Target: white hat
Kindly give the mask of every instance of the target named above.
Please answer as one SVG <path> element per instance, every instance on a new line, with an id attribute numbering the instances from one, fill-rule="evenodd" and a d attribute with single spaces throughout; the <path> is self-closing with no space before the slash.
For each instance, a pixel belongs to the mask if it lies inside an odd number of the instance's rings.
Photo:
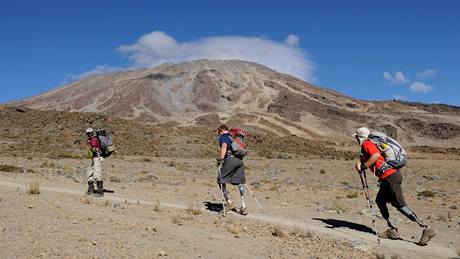
<path id="1" fill-rule="evenodd" d="M 356 130 L 356 133 L 353 134 L 353 136 L 356 136 L 361 139 L 367 139 L 370 133 L 370 130 L 369 129 L 365 127 L 361 127 Z"/>
<path id="2" fill-rule="evenodd" d="M 86 132 L 86 134 L 92 133 L 95 131 L 91 128 L 87 128 L 85 132 Z"/>

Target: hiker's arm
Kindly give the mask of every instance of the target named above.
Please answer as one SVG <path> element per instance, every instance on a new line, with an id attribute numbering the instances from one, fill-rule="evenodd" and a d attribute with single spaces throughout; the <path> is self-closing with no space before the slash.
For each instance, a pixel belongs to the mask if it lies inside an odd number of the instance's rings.
<path id="1" fill-rule="evenodd" d="M 359 171 L 366 169 L 374 165 L 377 161 L 380 155 L 377 153 L 375 153 L 371 155 L 367 161 L 359 162 L 356 165 L 356 169 Z"/>
<path id="2" fill-rule="evenodd" d="M 378 153 L 374 153 L 370 158 L 366 161 L 365 161 L 360 165 L 361 169 L 366 169 L 374 165 L 377 160 L 379 160 L 380 155 Z M 364 167 L 364 168 L 361 167 L 365 166 Z"/>
<path id="3" fill-rule="evenodd" d="M 226 143 L 222 143 L 221 146 L 220 159 L 223 160 L 224 160 L 227 150 L 227 145 Z"/>

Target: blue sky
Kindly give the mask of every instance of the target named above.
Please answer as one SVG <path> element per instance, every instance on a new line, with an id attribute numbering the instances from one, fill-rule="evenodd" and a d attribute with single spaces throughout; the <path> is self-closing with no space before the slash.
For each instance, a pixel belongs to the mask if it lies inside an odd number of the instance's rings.
<path id="1" fill-rule="evenodd" d="M 192 59 L 196 57 L 231 57 L 252 59 L 281 71 L 295 74 L 317 85 L 333 89 L 353 97 L 374 100 L 397 98 L 412 101 L 447 103 L 460 106 L 460 94 L 457 77 L 460 73 L 460 1 L 282 1 L 71 1 L 2 1 L 0 12 L 0 103 L 36 95 L 57 87 L 68 81 L 89 73 L 104 72 L 133 67 L 151 66 L 166 61 L 172 62 Z"/>

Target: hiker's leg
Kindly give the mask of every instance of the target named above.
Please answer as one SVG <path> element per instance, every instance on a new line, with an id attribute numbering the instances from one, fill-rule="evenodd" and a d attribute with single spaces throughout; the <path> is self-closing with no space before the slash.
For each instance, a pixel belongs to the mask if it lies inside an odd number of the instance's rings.
<path id="1" fill-rule="evenodd" d="M 229 193 L 227 189 L 227 185 L 224 183 L 222 183 L 221 186 L 222 186 L 222 190 L 225 200 L 227 201 L 231 200 L 229 198 Z"/>
<path id="2" fill-rule="evenodd" d="M 243 160 L 238 158 L 232 158 L 231 162 L 233 166 L 234 173 L 232 175 L 232 183 L 235 184 L 244 184 L 246 183 L 244 165 Z"/>
<path id="3" fill-rule="evenodd" d="M 417 215 L 408 207 L 405 201 L 402 189 L 402 175 L 399 171 L 387 177 L 389 183 L 391 187 L 391 204 L 400 212 L 405 216 L 412 221 L 416 222 L 422 227 L 426 227 L 426 225 L 418 219 Z"/>
<path id="4" fill-rule="evenodd" d="M 382 181 L 380 184 L 380 188 L 378 192 L 375 200 L 378 207 L 380 211 L 383 218 L 388 222 L 389 222 L 389 212 L 387 206 L 388 199 L 387 198 L 387 188 L 386 184 Z"/>
<path id="5" fill-rule="evenodd" d="M 95 157 L 97 158 L 93 158 L 93 176 L 94 180 L 98 181 L 102 181 L 102 168 L 103 158 L 99 158 Z"/>
<path id="6" fill-rule="evenodd" d="M 94 180 L 94 158 L 93 160 L 92 158 L 91 163 L 87 171 L 86 177 L 88 182 L 93 182 Z"/>
<path id="7" fill-rule="evenodd" d="M 94 177 L 96 181 L 97 189 L 97 193 L 99 196 L 103 196 L 104 194 L 103 188 L 102 169 L 103 158 L 94 158 Z"/>
<path id="8" fill-rule="evenodd" d="M 398 210 L 399 211 L 409 219 L 413 221 L 418 223 L 420 227 L 426 228 L 428 226 L 422 222 L 417 216 L 408 206 L 403 206 L 405 207 L 401 207 L 397 208 Z"/>

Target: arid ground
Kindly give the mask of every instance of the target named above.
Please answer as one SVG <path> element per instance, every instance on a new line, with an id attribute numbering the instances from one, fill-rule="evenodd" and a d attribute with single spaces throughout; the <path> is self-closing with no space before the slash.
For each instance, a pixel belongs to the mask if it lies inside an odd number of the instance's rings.
<path id="1" fill-rule="evenodd" d="M 248 192 L 246 199 L 250 213 L 245 217 L 229 211 L 224 218 L 217 211 L 220 207 L 219 191 L 215 182 L 216 170 L 213 159 L 154 158 L 145 156 L 115 156 L 105 160 L 106 188 L 116 191 L 99 198 L 85 196 L 85 172 L 90 160 L 68 158 L 56 159 L 41 157 L 11 157 L 4 153 L 0 159 L 0 219 L 0 252 L 3 258 L 109 258 L 120 257 L 153 258 L 159 257 L 180 258 L 367 258 L 387 256 L 386 258 L 454 258 L 460 250 L 460 200 L 458 166 L 458 156 L 416 154 L 403 174 L 406 200 L 425 222 L 440 231 L 428 246 L 420 247 L 414 244 L 419 238 L 421 231 L 416 224 L 405 219 L 393 208 L 391 212 L 400 229 L 403 240 L 398 241 L 384 240 L 377 244 L 358 175 L 353 171 L 353 161 L 322 159 L 272 159 L 247 157 L 248 186 L 262 206 L 260 210 Z M 39 182 L 40 194 L 28 194 L 30 182 Z M 375 178 L 369 175 L 368 179 L 373 197 L 377 190 Z M 378 217 L 378 230 L 385 230 L 384 221 Z M 237 188 L 231 188 L 231 195 L 238 201 Z"/>

